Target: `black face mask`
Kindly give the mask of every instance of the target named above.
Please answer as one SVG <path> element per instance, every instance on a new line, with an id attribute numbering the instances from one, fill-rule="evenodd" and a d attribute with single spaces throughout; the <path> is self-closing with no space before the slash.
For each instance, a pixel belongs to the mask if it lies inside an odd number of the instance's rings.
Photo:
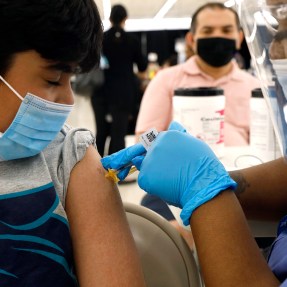
<path id="1" fill-rule="evenodd" d="M 213 37 L 211 38 L 201 38 L 197 40 L 197 53 L 202 60 L 211 66 L 216 67 L 220 67 L 225 65 L 229 63 L 232 59 L 233 58 L 236 51 L 236 41 L 232 39 L 223 38 L 219 37 Z"/>

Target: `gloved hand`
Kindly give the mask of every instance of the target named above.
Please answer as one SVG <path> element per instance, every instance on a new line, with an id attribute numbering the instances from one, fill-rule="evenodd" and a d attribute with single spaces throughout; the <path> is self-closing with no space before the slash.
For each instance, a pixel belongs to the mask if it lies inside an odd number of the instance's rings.
<path id="1" fill-rule="evenodd" d="M 101 162 L 103 166 L 106 170 L 111 169 L 120 169 L 128 164 L 132 164 L 136 166 L 139 171 L 140 167 L 145 155 L 146 151 L 144 147 L 141 143 L 137 143 L 137 144 L 121 150 L 111 155 L 105 157 L 101 159 Z M 186 132 L 186 130 L 178 123 L 174 121 L 170 124 L 169 129 L 170 129 Z M 120 180 L 124 180 L 125 178 L 128 174 L 131 167 L 130 165 L 129 167 L 125 168 L 117 175 Z"/>
<path id="2" fill-rule="evenodd" d="M 189 220 L 193 211 L 202 204 L 213 198 L 222 191 L 228 188 L 235 189 L 236 183 L 231 179 L 223 166 L 209 147 L 202 141 L 186 133 L 185 129 L 178 123 L 172 122 L 167 132 L 161 132 L 144 157 L 145 149 L 140 143 L 122 150 L 101 160 L 103 165 L 106 169 L 110 168 L 114 168 L 118 169 L 131 162 L 140 170 L 138 181 L 140 187 L 148 193 L 158 196 L 170 204 L 182 208 L 181 217 L 185 225 L 189 225 Z M 129 172 L 129 167 L 117 175 L 122 181 Z"/>
<path id="3" fill-rule="evenodd" d="M 188 225 L 193 211 L 199 206 L 213 198 L 222 191 L 229 188 L 234 189 L 237 185 L 229 176 L 226 170 L 206 143 L 184 132 L 184 129 L 179 124 L 173 124 L 172 128 L 176 128 L 178 130 L 170 130 L 159 134 L 152 146 L 151 146 L 141 164 L 138 161 L 137 166 L 140 171 L 138 179 L 139 186 L 148 193 L 158 196 L 170 204 L 182 208 L 181 217 L 185 225 Z"/>
<path id="4" fill-rule="evenodd" d="M 175 121 L 172 121 L 169 126 L 168 130 L 174 130 L 179 131 L 185 133 L 186 133 L 186 130 L 182 125 Z M 131 158 L 132 163 L 136 166 L 139 171 L 141 166 L 143 159 L 144 161 L 145 154 L 143 155 L 139 155 L 133 158 Z"/>
<path id="5" fill-rule="evenodd" d="M 142 161 L 144 156 L 143 155 L 146 151 L 146 150 L 142 144 L 139 143 L 119 151 L 111 155 L 105 157 L 101 159 L 101 162 L 103 166 L 106 170 L 111 169 L 120 169 L 125 166 L 131 163 L 132 163 L 132 159 L 136 158 L 138 160 L 138 164 L 140 165 Z M 125 178 L 128 174 L 131 167 L 131 164 L 130 166 L 123 169 L 117 174 L 117 177 L 121 180 L 125 179 Z"/>

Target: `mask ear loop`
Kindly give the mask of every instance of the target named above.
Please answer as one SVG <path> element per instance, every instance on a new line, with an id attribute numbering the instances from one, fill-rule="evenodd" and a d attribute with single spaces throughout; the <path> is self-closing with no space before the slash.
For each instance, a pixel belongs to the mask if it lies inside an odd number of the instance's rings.
<path id="1" fill-rule="evenodd" d="M 9 89 L 22 101 L 24 101 L 24 99 L 11 85 L 1 76 L 0 75 L 0 80 L 2 80 L 4 84 L 6 84 Z"/>

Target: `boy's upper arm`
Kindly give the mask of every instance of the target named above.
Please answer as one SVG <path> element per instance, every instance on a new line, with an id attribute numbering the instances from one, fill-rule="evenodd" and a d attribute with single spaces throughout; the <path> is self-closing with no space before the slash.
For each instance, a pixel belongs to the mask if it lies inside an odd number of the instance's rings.
<path id="1" fill-rule="evenodd" d="M 125 215 L 119 192 L 115 184 L 105 177 L 105 171 L 100 162 L 100 156 L 94 147 L 90 146 L 82 160 L 78 162 L 72 171 L 69 183 L 66 201 L 66 210 L 68 217 L 73 245 L 77 272 L 81 286 L 85 286 L 86 283 L 91 282 L 100 286 L 124 286 L 124 282 L 129 282 L 128 286 L 144 286 L 138 255 L 135 246 Z M 126 272 L 120 272 L 124 266 L 126 267 Z M 107 285 L 107 278 L 109 278 L 109 285 Z M 133 285 L 138 281 L 137 285 Z"/>

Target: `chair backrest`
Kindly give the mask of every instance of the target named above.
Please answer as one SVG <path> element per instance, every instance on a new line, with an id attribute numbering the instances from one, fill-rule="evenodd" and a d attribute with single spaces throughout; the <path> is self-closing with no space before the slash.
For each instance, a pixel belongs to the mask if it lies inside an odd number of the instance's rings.
<path id="1" fill-rule="evenodd" d="M 185 241 L 174 227 L 166 220 L 156 213 L 142 206 L 125 202 L 124 205 L 129 224 L 139 252 L 147 285 L 149 287 L 202 287 L 201 278 L 192 252 Z"/>

